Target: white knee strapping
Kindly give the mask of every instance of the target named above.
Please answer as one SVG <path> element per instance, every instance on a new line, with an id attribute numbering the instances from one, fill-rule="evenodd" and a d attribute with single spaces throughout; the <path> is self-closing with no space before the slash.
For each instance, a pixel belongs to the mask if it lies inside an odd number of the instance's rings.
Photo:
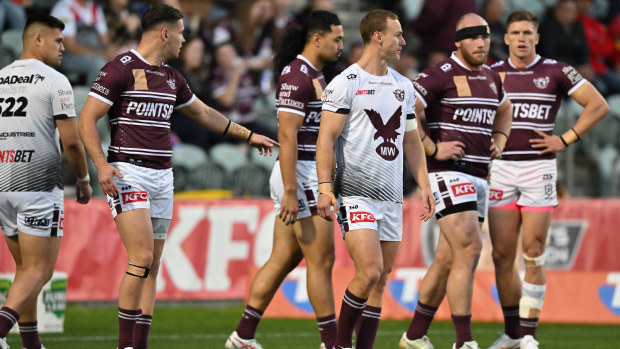
<path id="1" fill-rule="evenodd" d="M 167 235 L 169 228 L 171 220 L 170 219 L 160 218 L 151 218 L 153 230 L 153 233 L 154 239 L 165 239 Z"/>
<path id="2" fill-rule="evenodd" d="M 528 267 L 535 267 L 544 266 L 545 262 L 545 257 L 546 253 L 544 253 L 539 256 L 535 257 L 530 257 L 525 254 L 523 254 L 523 258 L 525 266 Z"/>
<path id="3" fill-rule="evenodd" d="M 520 300 L 519 309 L 519 313 L 520 317 L 525 318 L 538 318 L 543 306 L 546 285 L 537 285 L 524 282 L 522 289 L 522 296 Z"/>

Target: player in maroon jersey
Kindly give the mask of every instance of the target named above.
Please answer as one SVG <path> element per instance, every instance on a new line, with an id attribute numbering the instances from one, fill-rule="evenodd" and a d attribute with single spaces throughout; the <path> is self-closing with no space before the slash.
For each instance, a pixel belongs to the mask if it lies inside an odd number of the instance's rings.
<path id="1" fill-rule="evenodd" d="M 421 135 L 428 158 L 429 175 L 433 192 L 437 201 L 435 213 L 441 230 L 434 260 L 420 286 L 415 314 L 408 330 L 401 338 L 399 345 L 400 349 L 417 348 L 433 348 L 426 334 L 437 309 L 446 293 L 456 332 L 456 342 L 453 348 L 470 349 L 478 348 L 471 331 L 471 307 L 474 275 L 482 245 L 480 229 L 485 216 L 488 202 L 488 187 L 486 181 L 490 159 L 499 157 L 510 132 L 511 118 L 511 102 L 506 98 L 500 76 L 484 65 L 487 59 L 490 43 L 490 32 L 487 22 L 476 14 L 470 13 L 462 17 L 457 24 L 456 41 L 457 51 L 451 57 L 420 73 L 414 82 L 418 97 L 416 112 L 419 116 L 425 111 L 429 131 Z"/>
<path id="2" fill-rule="evenodd" d="M 261 348 L 254 335 L 262 315 L 286 275 L 298 265 L 302 258 L 306 259 L 308 296 L 316 315 L 324 348 L 330 348 L 334 345 L 336 334 L 336 323 L 331 273 L 334 260 L 333 222 L 326 221 L 318 215 L 316 204 L 318 185 L 315 160 L 316 144 L 321 114 L 321 94 L 327 83 L 321 71 L 325 64 L 337 61 L 343 46 L 343 29 L 336 14 L 325 11 L 313 11 L 302 28 L 296 27 L 287 31 L 275 56 L 274 73 L 279 76 L 276 93 L 276 105 L 279 124 L 278 137 L 281 144 L 278 160 L 275 165 L 270 179 L 271 193 L 278 215 L 275 220 L 273 246 L 270 258 L 258 272 L 252 283 L 248 303 L 238 326 L 226 342 L 226 348 Z"/>
<path id="3" fill-rule="evenodd" d="M 80 134 L 97 169 L 101 189 L 108 197 L 109 205 L 128 255 L 128 266 L 119 289 L 119 348 L 146 348 L 155 299 L 156 281 L 162 251 L 172 215 L 172 198 L 173 194 L 170 131 L 170 118 L 173 109 L 177 109 L 210 131 L 242 140 L 259 149 L 260 154 L 271 153 L 276 142 L 234 123 L 195 97 L 182 76 L 162 61 L 178 57 L 183 41 L 183 16 L 178 10 L 166 5 L 154 5 L 142 17 L 142 38 L 137 48 L 119 56 L 104 66 L 92 88 L 79 119 Z M 109 112 L 112 137 L 107 159 L 102 152 L 96 121 Z"/>
<path id="4" fill-rule="evenodd" d="M 542 308 L 545 291 L 545 247 L 553 210 L 558 204 L 556 190 L 557 173 L 555 155 L 587 134 L 605 115 L 610 109 L 604 99 L 589 82 L 585 79 L 570 65 L 537 55 L 535 47 L 539 40 L 538 21 L 535 15 L 527 11 L 516 11 L 507 18 L 507 32 L 504 37 L 509 48 L 510 58 L 493 65 L 492 69 L 498 72 L 503 80 L 506 91 L 514 106 L 512 130 L 501 159 L 493 161 L 491 167 L 489 224 L 498 293 L 505 320 L 505 332 L 490 348 L 513 348 L 538 349 L 538 343 L 535 339 L 538 320 Z M 552 135 L 558 110 L 563 98 L 569 95 L 585 108 L 575 125 L 560 136 Z M 525 267 L 525 278 L 522 286 L 515 261 L 520 230 L 522 234 L 522 256 Z"/>

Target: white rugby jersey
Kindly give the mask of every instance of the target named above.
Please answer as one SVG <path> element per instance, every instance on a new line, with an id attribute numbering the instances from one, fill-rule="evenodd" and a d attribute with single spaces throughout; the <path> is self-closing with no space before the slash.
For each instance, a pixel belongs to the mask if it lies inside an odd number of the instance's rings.
<path id="1" fill-rule="evenodd" d="M 335 145 L 337 161 L 337 166 L 334 190 L 336 195 L 345 196 L 360 196 L 382 201 L 403 202 L 403 141 L 407 119 L 415 119 L 414 107 L 416 98 L 411 81 L 390 68 L 385 76 L 370 75 L 355 63 L 333 79 L 323 92 L 321 109 L 346 115 L 347 119 L 342 131 Z"/>
<path id="2" fill-rule="evenodd" d="M 58 133 L 54 119 L 76 117 L 72 87 L 66 77 L 51 67 L 34 58 L 26 60 L 17 60 L 0 71 L 0 192 L 29 192 L 50 191 L 57 187 L 62 189 L 61 158 Z"/>

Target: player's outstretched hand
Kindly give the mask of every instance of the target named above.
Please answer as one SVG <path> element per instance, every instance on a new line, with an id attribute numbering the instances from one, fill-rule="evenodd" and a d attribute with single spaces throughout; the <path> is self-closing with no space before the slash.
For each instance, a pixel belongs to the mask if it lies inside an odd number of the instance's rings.
<path id="1" fill-rule="evenodd" d="M 449 160 L 457 161 L 463 158 L 465 154 L 465 144 L 459 141 L 451 141 L 449 142 L 441 142 L 437 143 L 438 150 L 436 156 L 435 154 L 435 159 L 440 161 L 444 161 Z"/>
<path id="2" fill-rule="evenodd" d="M 424 211 L 421 215 L 421 220 L 425 221 L 425 222 L 429 220 L 431 218 L 435 211 L 435 200 L 433 196 L 431 191 L 426 189 L 422 189 L 420 192 L 421 198 L 423 203 Z"/>
<path id="3" fill-rule="evenodd" d="M 97 167 L 99 183 L 101 187 L 103 194 L 107 195 L 111 197 L 117 197 L 119 193 L 118 189 L 113 180 L 114 175 L 120 178 L 123 178 L 123 175 L 113 166 L 107 163 Z"/>
<path id="4" fill-rule="evenodd" d="M 91 198 L 92 196 L 93 191 L 88 181 L 77 181 L 76 186 L 76 199 L 77 203 L 82 204 L 87 204 Z"/>
<path id="5" fill-rule="evenodd" d="M 553 135 L 548 135 L 544 133 L 539 130 L 535 129 L 536 134 L 542 138 L 538 138 L 530 139 L 529 141 L 532 147 L 532 148 L 542 150 L 537 154 L 542 155 L 548 153 L 556 153 L 562 151 L 566 148 L 562 142 L 559 136 Z"/>
<path id="6" fill-rule="evenodd" d="M 491 159 L 500 159 L 502 154 L 501 150 L 499 148 L 495 143 L 494 139 L 492 137 L 491 139 L 491 145 L 490 149 L 491 153 Z"/>
<path id="7" fill-rule="evenodd" d="M 279 217 L 286 225 L 293 224 L 296 220 L 299 209 L 299 203 L 296 192 L 288 193 L 285 192 L 282 199 L 282 204 L 281 202 Z"/>
<path id="8" fill-rule="evenodd" d="M 338 212 L 339 207 L 333 191 L 331 182 L 320 183 L 318 188 L 319 194 L 317 202 L 317 208 L 319 213 L 321 217 L 329 221 L 333 221 L 331 214 L 331 207 L 333 207 L 335 212 Z"/>
<path id="9" fill-rule="evenodd" d="M 279 143 L 265 136 L 259 134 L 253 133 L 249 141 L 249 145 L 258 149 L 260 155 L 266 156 L 268 154 L 273 156 L 273 146 L 280 146 Z"/>

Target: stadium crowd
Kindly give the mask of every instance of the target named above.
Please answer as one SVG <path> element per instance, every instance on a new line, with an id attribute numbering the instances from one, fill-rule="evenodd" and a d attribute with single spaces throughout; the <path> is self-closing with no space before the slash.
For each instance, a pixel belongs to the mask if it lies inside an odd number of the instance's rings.
<path id="1" fill-rule="evenodd" d="M 407 45 L 394 69 L 412 79 L 421 71 L 448 57 L 454 49 L 454 24 L 463 13 L 476 12 L 488 21 L 491 29 L 491 48 L 488 65 L 508 57 L 508 47 L 504 44 L 505 20 L 510 11 L 526 8 L 539 16 L 541 40 L 537 47 L 539 54 L 571 64 L 606 97 L 613 110 L 620 99 L 620 1 L 582 0 L 464 0 L 453 3 L 448 0 L 431 0 L 417 2 L 365 0 L 352 5 L 340 0 L 239 0 L 186 1 L 172 0 L 154 1 L 104 0 L 0 0 L 0 65 L 5 66 L 19 55 L 21 48 L 21 32 L 28 14 L 44 12 L 57 17 L 67 25 L 64 31 L 66 50 L 60 71 L 66 75 L 74 87 L 78 114 L 84 102 L 89 88 L 103 65 L 118 54 L 136 46 L 140 38 L 140 17 L 152 3 L 163 2 L 180 9 L 185 15 L 185 42 L 179 59 L 167 62 L 182 73 L 197 97 L 221 111 L 233 121 L 272 138 L 277 136 L 277 121 L 275 109 L 275 82 L 273 78 L 273 52 L 285 30 L 301 23 L 313 8 L 348 14 L 343 17 L 343 26 L 350 39 L 345 39 L 343 55 L 339 62 L 323 68 L 327 82 L 357 59 L 363 50 L 358 36 L 355 15 L 380 7 L 395 12 L 402 20 Z M 235 195 L 264 196 L 268 195 L 268 180 L 274 159 L 255 158 L 247 146 L 194 127 L 192 121 L 176 112 L 172 118 L 173 143 L 175 147 L 175 191 L 210 189 L 227 189 Z M 620 194 L 620 184 L 616 178 L 620 170 L 620 148 L 615 135 L 620 128 L 620 118 L 612 117 L 594 130 L 595 135 L 559 157 L 561 183 L 570 176 L 573 183 L 582 183 L 581 178 L 601 178 L 581 186 L 567 186 L 571 196 L 607 196 Z M 570 125 L 579 113 L 579 105 L 565 102 L 558 125 Z M 105 117 L 99 127 L 105 147 L 109 141 L 109 130 Z M 416 186 L 410 183 L 404 190 L 408 195 Z M 71 173 L 66 173 L 67 184 L 74 182 Z M 97 195 L 102 195 L 97 186 L 93 186 Z"/>

